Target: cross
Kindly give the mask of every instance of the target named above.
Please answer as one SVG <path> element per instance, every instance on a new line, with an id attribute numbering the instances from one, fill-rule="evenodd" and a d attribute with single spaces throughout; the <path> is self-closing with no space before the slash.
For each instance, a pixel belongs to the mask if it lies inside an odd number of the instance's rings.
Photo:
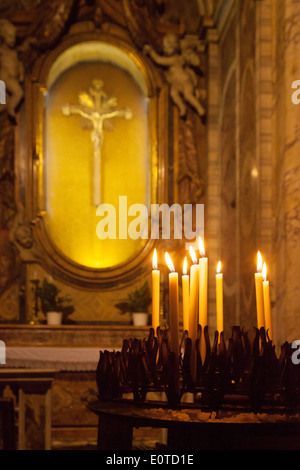
<path id="1" fill-rule="evenodd" d="M 73 105 L 67 104 L 62 107 L 62 113 L 66 116 L 77 114 L 88 120 L 92 125 L 91 139 L 94 147 L 94 205 L 99 206 L 101 202 L 101 150 L 103 142 L 103 127 L 106 120 L 116 117 L 123 117 L 128 120 L 132 118 L 132 113 L 130 109 L 116 109 L 117 103 L 117 99 L 114 97 L 108 97 L 103 88 L 103 82 L 98 79 L 94 79 L 88 94 L 86 91 L 79 94 L 79 105 Z"/>

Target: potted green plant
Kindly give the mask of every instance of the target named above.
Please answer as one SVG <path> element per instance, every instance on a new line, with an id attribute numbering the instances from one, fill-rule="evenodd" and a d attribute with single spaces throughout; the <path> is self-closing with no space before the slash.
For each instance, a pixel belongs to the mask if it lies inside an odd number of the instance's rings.
<path id="1" fill-rule="evenodd" d="M 114 305 L 120 310 L 121 314 L 130 313 L 132 316 L 134 326 L 146 326 L 148 322 L 148 308 L 152 301 L 150 289 L 147 280 L 141 288 L 137 289 L 128 295 L 127 298 Z"/>
<path id="2" fill-rule="evenodd" d="M 74 311 L 74 307 L 70 305 L 71 299 L 65 296 L 60 296 L 60 291 L 55 284 L 44 279 L 42 285 L 37 285 L 37 297 L 39 298 L 42 312 L 43 312 L 47 319 L 47 323 L 51 325 L 57 325 L 61 324 L 63 320 Z"/>

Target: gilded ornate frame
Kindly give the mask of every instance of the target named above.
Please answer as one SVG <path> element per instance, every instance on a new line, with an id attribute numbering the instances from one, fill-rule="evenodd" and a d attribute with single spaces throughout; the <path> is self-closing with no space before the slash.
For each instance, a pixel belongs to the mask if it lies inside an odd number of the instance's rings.
<path id="1" fill-rule="evenodd" d="M 168 201 L 168 178 L 167 174 L 169 142 L 168 136 L 169 130 L 169 103 L 167 86 L 163 84 L 154 67 L 134 46 L 129 40 L 124 39 L 124 35 L 108 34 L 96 30 L 66 35 L 56 48 L 39 59 L 36 63 L 26 85 L 26 95 L 28 151 L 27 196 L 26 202 L 28 217 L 32 224 L 34 240 L 41 255 L 41 263 L 46 270 L 61 278 L 66 282 L 84 287 L 95 288 L 99 286 L 107 287 L 132 280 L 151 268 L 150 259 L 150 253 L 153 249 L 156 240 L 149 239 L 140 252 L 122 264 L 111 268 L 99 269 L 86 267 L 78 264 L 69 259 L 55 247 L 45 228 L 43 202 L 44 137 L 44 93 L 47 89 L 47 78 L 52 65 L 63 52 L 74 45 L 88 41 L 99 41 L 114 45 L 129 55 L 139 68 L 143 75 L 147 84 L 149 101 L 149 123 L 151 174 L 151 202 L 160 204 Z"/>

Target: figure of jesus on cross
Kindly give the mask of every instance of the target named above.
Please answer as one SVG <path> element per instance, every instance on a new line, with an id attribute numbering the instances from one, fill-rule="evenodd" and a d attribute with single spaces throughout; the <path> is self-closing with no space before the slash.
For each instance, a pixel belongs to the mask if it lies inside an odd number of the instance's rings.
<path id="1" fill-rule="evenodd" d="M 66 116 L 77 114 L 88 120 L 91 124 L 92 127 L 91 138 L 94 148 L 94 205 L 99 206 L 101 202 L 101 150 L 103 142 L 103 127 L 106 120 L 116 117 L 123 117 L 126 119 L 132 119 L 132 113 L 130 109 L 116 109 L 117 103 L 117 99 L 114 97 L 108 97 L 103 88 L 103 82 L 96 78 L 92 83 L 89 93 L 83 92 L 79 94 L 79 105 L 73 105 L 67 104 L 62 107 L 62 113 Z"/>

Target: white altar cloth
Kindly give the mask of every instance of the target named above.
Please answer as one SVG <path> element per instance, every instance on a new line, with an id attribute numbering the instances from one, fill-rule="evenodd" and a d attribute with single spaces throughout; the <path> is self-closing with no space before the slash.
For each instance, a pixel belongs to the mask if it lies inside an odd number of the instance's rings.
<path id="1" fill-rule="evenodd" d="M 5 367 L 12 368 L 29 368 L 33 369 L 38 368 L 42 368 L 57 369 L 63 371 L 96 371 L 99 359 L 100 352 L 100 348 L 68 347 L 8 347 L 6 349 L 6 363 Z M 104 349 L 112 351 L 112 349 L 106 348 Z"/>

